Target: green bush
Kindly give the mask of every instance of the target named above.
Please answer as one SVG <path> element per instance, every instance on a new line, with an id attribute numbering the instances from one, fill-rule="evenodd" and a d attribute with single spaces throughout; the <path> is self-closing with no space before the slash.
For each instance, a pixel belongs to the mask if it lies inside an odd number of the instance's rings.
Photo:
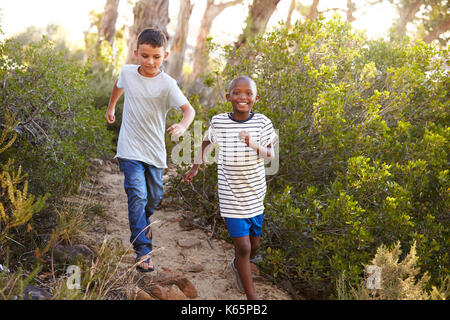
<path id="1" fill-rule="evenodd" d="M 350 26 L 335 18 L 329 21 L 319 20 L 296 24 L 291 30 L 280 28 L 271 33 L 260 36 L 237 50 L 229 46 L 227 60 L 231 62 L 222 73 L 225 82 L 240 74 L 247 74 L 255 80 L 261 98 L 254 110 L 268 116 L 279 130 L 280 171 L 268 180 L 263 238 L 266 251 L 264 265 L 275 276 L 289 279 L 297 289 L 309 288 L 311 296 L 322 297 L 337 296 L 333 285 L 344 270 L 350 283 L 356 284 L 363 273 L 363 265 L 368 263 L 380 245 L 391 245 L 399 241 L 407 248 L 416 240 L 419 268 L 430 276 L 430 285 L 437 285 L 449 272 L 448 214 L 449 210 L 449 146 L 448 109 L 449 77 L 445 67 L 448 62 L 447 51 L 440 51 L 422 42 L 410 43 L 407 39 L 391 41 L 369 40 L 351 30 Z M 206 195 L 213 194 L 217 182 L 208 168 L 206 178 L 193 184 Z M 185 199 L 199 202 L 202 196 L 183 186 Z M 224 109 L 220 102 L 216 108 L 200 109 L 207 119 Z M 205 199 L 216 202 L 209 206 L 217 209 L 217 197 Z"/>
<path id="2" fill-rule="evenodd" d="M 92 84 L 86 74 L 87 68 L 66 55 L 64 51 L 55 50 L 53 44 L 45 39 L 25 46 L 10 38 L 0 44 L 0 105 L 0 124 L 5 123 L 5 113 L 15 114 L 19 122 L 16 128 L 18 138 L 12 146 L 0 156 L 0 162 L 11 157 L 29 173 L 30 188 L 33 193 L 40 194 L 52 190 L 53 196 L 60 196 L 77 186 L 86 173 L 88 166 L 88 159 L 108 154 L 112 136 L 108 131 L 103 118 L 104 110 L 96 110 L 92 105 Z"/>

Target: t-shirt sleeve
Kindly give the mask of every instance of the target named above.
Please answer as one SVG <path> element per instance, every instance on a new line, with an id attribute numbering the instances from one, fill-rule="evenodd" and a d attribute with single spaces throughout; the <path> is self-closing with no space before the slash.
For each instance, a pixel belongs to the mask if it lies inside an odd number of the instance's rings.
<path id="1" fill-rule="evenodd" d="M 124 87 L 123 79 L 124 75 L 123 76 L 124 72 L 124 69 L 122 68 L 120 73 L 119 74 L 119 75 L 116 86 L 118 87 L 116 88 L 119 88 L 123 89 Z"/>
<path id="2" fill-rule="evenodd" d="M 206 133 L 204 139 L 204 141 L 211 141 L 209 142 L 214 143 L 218 140 L 217 139 L 216 133 L 212 124 L 211 124 Z"/>
<path id="3" fill-rule="evenodd" d="M 261 133 L 261 136 L 260 143 L 262 147 L 266 147 L 270 144 L 274 144 L 278 138 L 278 137 L 273 127 L 273 126 L 272 122 L 268 119 L 267 120 L 263 125 Z"/>
<path id="4" fill-rule="evenodd" d="M 188 99 L 186 98 L 181 90 L 178 86 L 175 80 L 174 80 L 171 84 L 169 91 L 169 108 L 173 108 L 178 109 L 183 105 L 189 103 Z"/>

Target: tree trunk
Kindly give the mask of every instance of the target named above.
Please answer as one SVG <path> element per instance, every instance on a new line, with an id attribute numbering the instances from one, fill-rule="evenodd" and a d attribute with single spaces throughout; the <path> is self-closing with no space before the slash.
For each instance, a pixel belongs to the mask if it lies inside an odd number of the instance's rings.
<path id="1" fill-rule="evenodd" d="M 356 20 L 353 14 L 355 10 L 355 6 L 352 0 L 347 0 L 346 20 L 347 23 L 351 23 Z"/>
<path id="2" fill-rule="evenodd" d="M 399 7 L 399 13 L 400 17 L 398 22 L 397 24 L 396 33 L 400 36 L 405 36 L 406 32 L 407 25 L 412 21 L 413 21 L 416 15 L 423 3 L 423 1 L 421 0 L 417 0 L 410 4 L 411 5 L 406 5 Z"/>
<path id="3" fill-rule="evenodd" d="M 246 26 L 243 31 L 235 45 L 236 48 L 238 48 L 247 42 L 251 38 L 259 33 L 263 33 L 265 31 L 267 24 L 269 20 L 276 8 L 280 0 L 254 0 L 250 8 L 249 13 L 246 22 Z"/>
<path id="4" fill-rule="evenodd" d="M 313 3 L 310 8 L 308 15 L 306 17 L 307 20 L 312 20 L 316 19 L 319 13 L 318 9 L 319 1 L 320 0 L 313 0 Z"/>
<path id="5" fill-rule="evenodd" d="M 441 21 L 443 22 L 437 26 L 430 31 L 424 38 L 423 40 L 427 43 L 430 43 L 435 40 L 438 39 L 441 34 L 449 30 L 450 30 L 450 18 L 446 19 L 448 20 Z"/>
<path id="6" fill-rule="evenodd" d="M 107 0 L 104 9 L 104 13 L 102 18 L 98 35 L 98 42 L 105 40 L 109 42 L 112 46 L 114 41 L 115 27 L 118 15 L 118 10 L 119 0 Z"/>
<path id="7" fill-rule="evenodd" d="M 179 82 L 181 81 L 182 71 L 183 64 L 186 46 L 187 37 L 189 28 L 189 21 L 192 11 L 194 5 L 192 4 L 190 0 L 181 0 L 176 32 L 172 43 L 171 50 L 169 58 L 168 67 L 168 74 Z"/>
<path id="8" fill-rule="evenodd" d="M 292 14 L 295 8 L 295 6 L 296 0 L 291 0 L 290 6 L 288 11 L 288 15 L 286 21 L 286 28 L 289 28 L 291 24 Z"/>
<path id="9" fill-rule="evenodd" d="M 137 62 L 133 51 L 137 49 L 137 38 L 141 31 L 147 28 L 156 27 L 162 30 L 168 39 L 167 26 L 169 19 L 168 10 L 169 4 L 169 0 L 139 0 L 135 5 L 133 9 L 134 17 L 134 23 L 129 29 L 129 50 L 126 62 L 128 64 L 136 64 Z"/>
<path id="10" fill-rule="evenodd" d="M 207 0 L 207 4 L 201 23 L 200 29 L 197 37 L 196 46 L 194 51 L 193 66 L 193 72 L 191 76 L 193 79 L 204 73 L 206 66 L 205 62 L 207 57 L 206 48 L 206 44 L 207 38 L 210 32 L 214 19 L 225 9 L 232 6 L 242 3 L 243 0 L 237 0 L 215 4 L 213 0 Z"/>

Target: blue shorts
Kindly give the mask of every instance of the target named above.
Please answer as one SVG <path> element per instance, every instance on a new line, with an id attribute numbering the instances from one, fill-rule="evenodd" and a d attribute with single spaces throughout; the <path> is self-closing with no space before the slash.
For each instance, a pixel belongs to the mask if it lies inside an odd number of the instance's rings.
<path id="1" fill-rule="evenodd" d="M 228 228 L 229 234 L 231 238 L 247 236 L 258 237 L 262 235 L 262 230 L 263 214 L 250 218 L 224 218 Z"/>

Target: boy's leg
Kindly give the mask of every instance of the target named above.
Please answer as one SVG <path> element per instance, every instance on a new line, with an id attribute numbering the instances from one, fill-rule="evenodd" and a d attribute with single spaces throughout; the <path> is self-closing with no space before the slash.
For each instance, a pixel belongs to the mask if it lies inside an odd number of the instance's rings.
<path id="1" fill-rule="evenodd" d="M 249 236 L 245 236 L 239 237 L 232 238 L 235 249 L 235 257 L 234 264 L 238 272 L 248 300 L 255 300 L 256 298 L 252 279 L 250 263 L 251 245 Z"/>
<path id="2" fill-rule="evenodd" d="M 256 299 L 253 283 L 251 272 L 250 257 L 252 250 L 252 246 L 249 235 L 251 224 L 251 219 L 225 218 L 229 233 L 232 238 L 235 250 L 234 266 L 237 271 L 248 300 L 252 300 Z"/>
<path id="3" fill-rule="evenodd" d="M 256 255 L 257 249 L 258 251 L 260 239 L 262 232 L 263 214 L 262 214 L 251 218 L 250 217 L 251 226 L 249 232 L 250 236 L 251 250 L 250 259 L 253 259 Z"/>
<path id="4" fill-rule="evenodd" d="M 145 173 L 147 186 L 148 201 L 146 207 L 146 215 L 148 219 L 154 212 L 156 208 L 160 203 L 163 197 L 163 168 L 157 168 L 151 165 L 147 165 Z"/>
<path id="5" fill-rule="evenodd" d="M 250 237 L 251 248 L 250 259 L 253 259 L 256 255 L 256 253 L 259 247 L 260 239 L 262 237 L 258 236 L 250 236 L 249 239 Z"/>
<path id="6" fill-rule="evenodd" d="M 152 232 L 150 224 L 151 224 L 150 218 L 153 214 L 156 208 L 162 200 L 163 190 L 163 169 L 154 167 L 150 165 L 146 165 L 145 173 L 147 192 L 147 203 L 145 209 L 145 214 L 147 221 L 148 228 L 146 231 L 146 236 L 152 244 Z"/>
<path id="7" fill-rule="evenodd" d="M 148 219 L 146 218 L 145 209 L 147 202 L 147 191 L 145 175 L 145 168 L 144 164 L 138 161 L 122 159 L 119 159 L 120 167 L 124 174 L 124 186 L 128 199 L 128 213 L 130 229 L 131 233 L 130 240 L 138 257 L 151 254 L 152 248 L 151 240 L 146 235 L 148 227 L 149 229 Z"/>

